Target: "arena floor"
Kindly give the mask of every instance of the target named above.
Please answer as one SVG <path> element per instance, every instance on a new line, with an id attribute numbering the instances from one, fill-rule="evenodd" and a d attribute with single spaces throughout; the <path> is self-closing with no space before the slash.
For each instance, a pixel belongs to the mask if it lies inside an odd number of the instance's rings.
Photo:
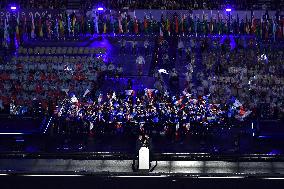
<path id="1" fill-rule="evenodd" d="M 7 170 L 17 173 L 22 173 L 29 172 L 30 174 L 43 173 L 75 173 L 79 174 L 102 173 L 107 173 L 109 172 L 114 174 L 129 173 L 133 173 L 132 165 L 134 161 L 130 160 L 83 160 L 61 159 L 1 159 L 0 164 L 0 169 L 3 173 Z M 218 161 L 157 161 L 156 167 L 152 170 L 151 174 L 171 174 L 175 173 L 207 175 L 209 174 L 214 175 L 222 174 L 235 175 L 241 174 L 252 175 L 256 174 L 264 176 L 265 175 L 284 174 L 284 166 L 283 162 L 240 162 Z M 156 163 L 152 162 L 152 169 Z"/>

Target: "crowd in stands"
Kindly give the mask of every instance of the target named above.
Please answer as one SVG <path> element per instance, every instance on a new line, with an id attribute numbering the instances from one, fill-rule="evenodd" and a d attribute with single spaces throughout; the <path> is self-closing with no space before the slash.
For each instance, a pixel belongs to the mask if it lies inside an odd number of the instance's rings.
<path id="1" fill-rule="evenodd" d="M 105 75 L 122 75 L 122 68 L 116 66 L 111 63 L 106 64 L 101 58 L 96 56 L 96 54 L 91 54 L 91 49 L 85 49 L 85 55 L 80 55 L 80 51 L 84 53 L 84 48 L 51 47 L 36 47 L 27 49 L 23 48 L 20 48 L 17 56 L 13 57 L 11 61 L 0 65 L 0 92 L 0 109 L 7 108 L 11 102 L 18 108 L 25 106 L 31 108 L 33 99 L 34 100 L 40 101 L 44 109 L 47 110 L 48 106 L 52 104 L 56 104 L 61 95 L 66 92 L 71 91 L 82 96 L 87 89 L 90 90 L 98 88 L 102 84 L 101 80 L 103 80 Z M 19 112 L 14 112 L 14 114 L 22 114 Z"/>
<path id="2" fill-rule="evenodd" d="M 236 10 L 267 9 L 281 10 L 281 1 L 277 0 L 273 0 L 269 2 L 263 2 L 259 0 L 217 0 L 213 1 L 207 0 L 145 0 L 141 1 L 137 0 L 97 0 L 93 1 L 89 0 L 81 0 L 80 3 L 82 9 L 91 9 L 96 6 L 103 5 L 107 8 L 112 9 L 121 9 L 125 8 L 136 9 L 161 9 L 174 10 L 178 10 L 208 9 L 220 9 L 222 10 L 229 5 Z M 23 8 L 32 8 L 55 9 L 61 9 L 68 8 L 68 0 L 26 0 L 17 0 L 12 2 Z M 0 4 L 0 8 L 6 8 L 11 2 L 10 0 L 2 0 Z"/>
<path id="3" fill-rule="evenodd" d="M 257 111 L 262 104 L 266 106 L 267 115 L 274 117 L 279 117 L 283 116 L 284 82 L 284 62 L 283 45 L 273 43 L 263 44 L 258 42 L 255 37 L 247 37 L 241 38 L 237 37 L 212 37 L 208 36 L 198 37 L 185 37 L 180 38 L 176 50 L 181 62 L 185 62 L 187 64 L 178 71 L 169 69 L 170 78 L 174 79 L 179 78 L 179 82 L 185 81 L 185 89 L 196 99 L 200 96 L 211 94 L 210 101 L 215 104 L 225 104 L 234 95 L 247 109 Z M 48 98 L 55 99 L 54 104 L 58 103 L 59 96 L 64 97 L 65 93 L 64 90 L 71 91 L 78 96 L 82 96 L 87 89 L 91 91 L 94 87 L 93 84 L 104 84 L 97 79 L 106 74 L 113 76 L 121 76 L 123 72 L 122 66 L 116 66 L 112 63 L 106 64 L 97 55 L 101 50 L 95 50 L 91 48 L 75 47 L 36 47 L 34 48 L 21 48 L 17 51 L 18 55 L 8 62 L 0 65 L 0 74 L 1 104 L 7 106 L 12 100 L 19 105 L 29 104 L 34 98 L 43 100 L 45 105 Z M 156 83 L 152 86 L 161 93 L 171 92 L 171 86 L 164 86 L 163 73 L 155 72 Z M 173 65 L 169 52 L 158 56 L 163 56 L 163 61 L 158 64 L 167 69 L 167 60 Z M 122 46 L 124 53 L 133 53 L 132 46 Z M 180 62 L 178 66 L 184 66 Z"/>
<path id="4" fill-rule="evenodd" d="M 10 8 L 11 5 L 16 6 L 19 8 L 24 9 L 66 9 L 68 0 L 17 0 L 13 1 L 9 0 L 1 0 L 0 4 L 0 8 Z"/>
<path id="5" fill-rule="evenodd" d="M 150 9 L 179 10 L 183 10 L 206 9 L 211 9 L 215 10 L 218 9 L 222 10 L 229 6 L 237 10 L 263 9 L 266 10 L 267 8 L 276 10 L 280 9 L 280 2 L 276 0 L 264 3 L 257 0 L 218 0 L 214 1 L 206 0 L 151 0 L 140 1 L 134 0 L 121 0 L 115 1 L 111 0 L 107 0 L 103 3 L 112 9 L 120 9 L 124 8 L 137 9 Z M 93 4 L 89 2 L 89 8 L 92 5 L 96 5 L 97 2 Z"/>
<path id="6" fill-rule="evenodd" d="M 197 95 L 202 95 L 210 93 L 214 103 L 225 103 L 232 95 L 239 99 L 249 110 L 258 110 L 262 103 L 266 106 L 264 114 L 269 115 L 270 118 L 274 117 L 278 118 L 284 115 L 284 76 L 284 55 L 283 46 L 276 46 L 270 45 L 264 47 L 253 39 L 248 40 L 244 40 L 237 38 L 228 38 L 222 41 L 220 38 L 214 40 L 206 37 L 202 39 L 191 39 L 189 43 L 182 49 L 184 55 L 187 59 L 187 66 L 182 70 L 188 70 L 184 73 L 179 73 L 181 77 L 183 74 L 187 82 L 186 87 L 190 93 Z M 193 79 L 194 75 L 196 80 Z"/>

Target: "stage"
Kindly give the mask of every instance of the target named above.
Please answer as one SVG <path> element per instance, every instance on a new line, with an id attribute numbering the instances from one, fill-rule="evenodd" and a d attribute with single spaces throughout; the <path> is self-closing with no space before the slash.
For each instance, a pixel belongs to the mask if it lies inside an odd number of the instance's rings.
<path id="1" fill-rule="evenodd" d="M 138 172 L 133 169 L 133 160 L 74 160 L 70 155 L 68 159 L 60 159 L 63 157 L 56 159 L 46 159 L 45 155 L 37 154 L 37 159 L 29 159 L 29 155 L 22 154 L 22 158 L 10 159 L 0 159 L 0 177 L 2 188 L 17 188 L 23 185 L 33 188 L 48 188 L 56 186 L 62 188 L 71 188 L 86 187 L 91 185 L 97 188 L 135 188 L 158 188 L 186 188 L 190 187 L 199 188 L 228 188 L 228 187 L 236 189 L 246 187 L 268 188 L 281 186 L 283 182 L 284 167 L 283 158 L 276 160 L 275 157 L 271 159 L 267 157 L 259 161 L 247 158 L 244 162 L 239 159 L 231 160 L 233 159 L 214 161 L 210 160 L 174 161 L 162 161 L 158 160 L 151 163 L 151 168 L 150 172 Z M 101 154 L 102 159 L 105 154 Z M 198 155 L 202 158 L 202 153 Z"/>
<path id="2" fill-rule="evenodd" d="M 136 142 L 138 134 L 127 130 L 121 133 L 97 133 L 93 134 L 89 133 L 74 133 L 68 134 L 56 133 L 52 125 L 51 119 L 47 117 L 42 118 L 22 117 L 17 117 L 10 116 L 6 117 L 1 117 L 0 130 L 0 153 L 4 154 L 16 152 L 23 153 L 51 153 L 55 154 L 70 153 L 88 153 L 109 152 L 131 154 L 135 154 Z M 284 151 L 284 141 L 278 133 L 282 133 L 276 128 L 282 128 L 283 121 L 263 121 L 252 128 L 250 121 L 240 126 L 221 127 L 223 126 L 203 128 L 202 133 L 194 130 L 189 132 L 183 137 L 172 137 L 172 135 L 159 133 L 154 130 L 149 133 L 152 140 L 152 145 L 153 153 L 159 154 L 166 153 L 203 153 L 215 155 L 261 154 L 276 155 L 283 155 Z M 268 132 L 269 137 L 266 136 Z"/>
<path id="3" fill-rule="evenodd" d="M 128 175 L 138 175 L 132 160 L 86 160 L 64 159 L 29 159 L 25 158 L 23 159 L 1 159 L 0 166 L 1 174 L 65 174 L 88 175 L 94 174 L 113 175 L 119 175 L 123 174 Z M 273 157 L 272 161 L 256 161 L 252 159 L 242 159 L 246 161 L 221 160 L 217 161 L 206 160 L 206 161 L 199 160 L 195 161 L 161 161 L 159 160 L 151 162 L 151 168 L 149 173 L 150 175 L 165 174 L 190 174 L 193 176 L 209 176 L 207 175 L 218 176 L 224 175 L 231 176 L 241 176 L 245 177 L 247 175 L 265 177 L 268 175 L 273 176 L 284 175 L 284 170 L 283 157 L 277 161 Z"/>

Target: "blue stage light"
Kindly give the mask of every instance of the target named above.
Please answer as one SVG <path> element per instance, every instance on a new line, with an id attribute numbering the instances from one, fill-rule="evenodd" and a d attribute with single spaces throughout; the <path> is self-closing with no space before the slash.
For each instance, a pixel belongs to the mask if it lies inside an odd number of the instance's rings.
<path id="1" fill-rule="evenodd" d="M 98 7 L 97 10 L 100 11 L 104 11 L 104 8 L 102 7 Z"/>
<path id="2" fill-rule="evenodd" d="M 230 8 L 226 8 L 226 12 L 231 12 L 233 10 Z"/>
<path id="3" fill-rule="evenodd" d="M 13 10 L 17 10 L 17 7 L 15 6 L 11 6 L 10 9 Z"/>

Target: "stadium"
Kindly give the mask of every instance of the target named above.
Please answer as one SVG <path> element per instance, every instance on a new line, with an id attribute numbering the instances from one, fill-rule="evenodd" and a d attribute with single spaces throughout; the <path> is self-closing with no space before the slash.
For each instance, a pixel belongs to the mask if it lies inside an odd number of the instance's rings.
<path id="1" fill-rule="evenodd" d="M 0 176 L 5 188 L 27 186 L 42 187 L 42 182 L 49 183 L 44 187 L 86 187 L 95 186 L 101 188 L 135 187 L 198 188 L 226 187 L 240 188 L 245 186 L 261 188 L 278 187 L 284 177 L 284 13 L 284 0 L 220 0 L 214 1 L 200 0 L 116 0 L 38 0 L 1 0 L 0 6 Z M 60 176 L 67 177 L 63 182 Z"/>

